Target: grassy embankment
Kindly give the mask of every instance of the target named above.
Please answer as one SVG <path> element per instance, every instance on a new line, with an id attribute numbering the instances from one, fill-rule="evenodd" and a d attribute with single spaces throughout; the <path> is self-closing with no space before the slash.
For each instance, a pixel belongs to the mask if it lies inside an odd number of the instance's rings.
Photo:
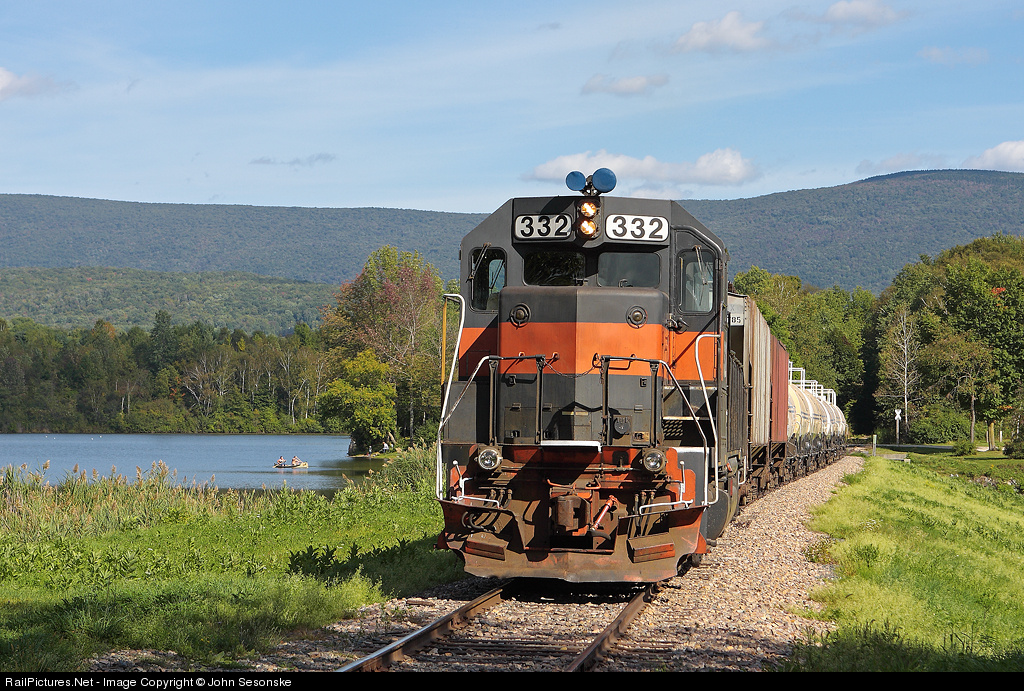
<path id="1" fill-rule="evenodd" d="M 228 665 L 279 642 L 285 633 L 315 627 L 353 615 L 363 605 L 461 577 L 461 568 L 451 554 L 431 550 L 442 521 L 432 492 L 434 455 L 422 449 L 399 454 L 383 471 L 329 499 L 309 491 L 221 492 L 212 487 L 180 487 L 165 467 L 156 466 L 146 473 L 137 468 L 135 478 L 74 475 L 50 486 L 41 474 L 10 467 L 0 470 L 0 667 L 11 672 L 76 671 L 96 652 L 123 648 L 172 650 L 199 664 Z"/>
<path id="2" fill-rule="evenodd" d="M 8 467 L 0 476 L 0 670 L 20 672 L 77 670 L 93 652 L 123 648 L 173 650 L 198 664 L 226 665 L 273 645 L 287 633 L 316 627 L 354 614 L 359 606 L 462 577 L 454 557 L 431 550 L 441 520 L 432 496 L 432 454 L 421 450 L 404 454 L 362 486 L 341 492 L 330 500 L 310 492 L 222 493 L 211 487 L 180 488 L 164 467 L 137 473 L 135 480 L 73 476 L 52 487 L 39 475 Z M 911 454 L 911 464 L 875 459 L 816 514 L 815 528 L 829 534 L 809 551 L 810 558 L 834 563 L 841 578 L 815 594 L 825 607 L 818 616 L 839 622 L 839 630 L 813 645 L 800 646 L 783 670 L 1020 670 L 1024 664 L 1024 498 L 1011 483 L 1024 481 L 1024 465 L 994 454 L 971 458 Z"/>
<path id="3" fill-rule="evenodd" d="M 863 472 L 846 478 L 847 486 L 817 512 L 812 527 L 829 535 L 808 551 L 809 558 L 834 564 L 839 578 L 813 595 L 825 607 L 818 617 L 838 622 L 838 630 L 810 645 L 800 646 L 783 669 L 814 671 L 987 671 L 1024 669 L 1024 526 L 1024 497 L 1018 492 L 1024 477 L 1024 465 L 995 452 L 961 459 L 946 453 L 910 454 L 909 462 L 870 458 Z"/>

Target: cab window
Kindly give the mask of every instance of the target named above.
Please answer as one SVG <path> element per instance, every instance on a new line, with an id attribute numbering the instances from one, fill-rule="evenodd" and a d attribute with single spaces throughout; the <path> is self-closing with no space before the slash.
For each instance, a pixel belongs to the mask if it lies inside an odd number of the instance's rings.
<path id="1" fill-rule="evenodd" d="M 658 287 L 661 283 L 659 255 L 652 253 L 622 252 L 604 252 L 598 258 L 598 284 L 602 286 L 635 287 Z"/>
<path id="2" fill-rule="evenodd" d="M 712 311 L 715 304 L 715 266 L 714 255 L 706 250 L 695 249 L 679 252 L 679 267 L 680 275 L 679 286 L 680 290 L 679 303 L 681 311 L 703 313 Z"/>
<path id="3" fill-rule="evenodd" d="M 585 260 L 582 253 L 569 250 L 543 250 L 524 255 L 524 283 L 529 285 L 548 286 L 563 286 L 582 285 L 585 278 Z"/>
<path id="4" fill-rule="evenodd" d="M 473 265 L 472 308 L 481 311 L 497 311 L 499 294 L 506 284 L 506 256 L 504 251 L 500 249 L 490 248 L 485 250 L 477 249 L 473 251 Z"/>

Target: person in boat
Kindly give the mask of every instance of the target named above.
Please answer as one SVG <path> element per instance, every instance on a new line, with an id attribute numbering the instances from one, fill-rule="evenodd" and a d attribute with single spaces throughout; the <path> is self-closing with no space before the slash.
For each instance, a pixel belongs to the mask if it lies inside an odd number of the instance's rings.
<path id="1" fill-rule="evenodd" d="M 285 465 L 285 460 L 283 456 L 284 455 L 282 455 L 275 464 L 275 466 L 281 467 Z"/>
<path id="2" fill-rule="evenodd" d="M 299 460 L 297 456 L 293 456 L 291 463 L 292 466 L 297 466 L 301 465 L 301 461 Z"/>

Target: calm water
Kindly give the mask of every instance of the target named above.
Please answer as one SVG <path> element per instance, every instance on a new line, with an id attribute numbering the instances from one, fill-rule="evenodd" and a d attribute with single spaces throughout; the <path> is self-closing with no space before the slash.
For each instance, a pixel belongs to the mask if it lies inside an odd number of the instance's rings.
<path id="1" fill-rule="evenodd" d="M 347 455 L 350 437 L 323 435 L 271 435 L 103 434 L 0 434 L 0 466 L 27 464 L 29 471 L 41 471 L 45 462 L 49 460 L 49 467 L 43 474 L 53 485 L 64 479 L 77 466 L 91 475 L 94 468 L 101 476 L 110 476 L 114 466 L 117 472 L 134 482 L 137 466 L 145 473 L 159 460 L 177 473 L 178 480 L 188 483 L 211 483 L 222 489 L 279 488 L 286 484 L 289 488 L 328 491 L 342 488 L 346 483 L 345 477 L 357 481 L 381 464 L 378 460 L 356 459 Z M 289 460 L 295 455 L 310 465 L 305 469 L 274 469 L 273 464 L 281 455 Z"/>

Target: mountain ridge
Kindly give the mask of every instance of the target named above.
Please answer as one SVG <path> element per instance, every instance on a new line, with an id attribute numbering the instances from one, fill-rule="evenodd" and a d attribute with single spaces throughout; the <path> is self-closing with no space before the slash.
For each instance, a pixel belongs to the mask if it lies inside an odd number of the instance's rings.
<path id="1" fill-rule="evenodd" d="M 461 238 L 487 215 L 378 207 L 333 208 L 131 202 L 53 196 L 0 194 L 0 267 L 60 268 L 94 266 L 182 272 L 235 271 L 334 285 L 356 277 L 370 253 L 384 244 L 419 253 L 448 279 L 458 276 L 457 249 Z M 1024 235 L 1024 174 L 969 170 L 901 171 L 831 187 L 781 192 L 737 200 L 680 200 L 683 206 L 723 239 L 730 251 L 732 274 L 756 265 L 773 272 L 799 276 L 807 284 L 882 291 L 903 266 L 921 256 L 998 233 Z"/>

